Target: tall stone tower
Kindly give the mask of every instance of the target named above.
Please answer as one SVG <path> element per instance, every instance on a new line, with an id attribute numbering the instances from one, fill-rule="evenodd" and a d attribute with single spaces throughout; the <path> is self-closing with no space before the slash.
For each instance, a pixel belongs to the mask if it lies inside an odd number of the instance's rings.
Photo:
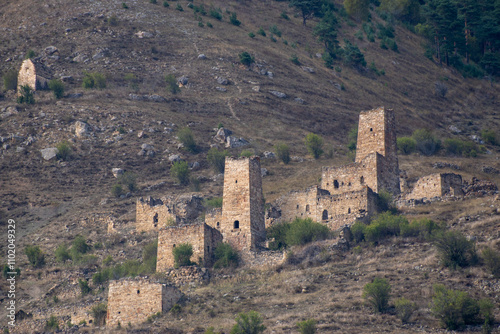
<path id="1" fill-rule="evenodd" d="M 378 193 L 380 189 L 385 189 L 394 194 L 400 193 L 399 176 L 399 171 L 396 142 L 395 119 L 393 110 L 386 110 L 382 107 L 369 111 L 364 111 L 360 113 L 358 129 L 357 147 L 356 156 L 356 163 L 362 163 L 370 155 L 376 153 L 380 155 L 375 157 L 375 164 L 377 183 L 377 187 L 373 190 Z"/>
<path id="2" fill-rule="evenodd" d="M 228 242 L 236 249 L 240 251 L 251 250 L 255 250 L 256 244 L 265 240 L 265 230 L 264 207 L 262 189 L 262 179 L 260 161 L 259 157 L 243 158 L 233 158 L 227 157 L 225 161 L 225 167 L 223 196 L 222 219 L 220 230 L 223 236 L 224 241 Z"/>

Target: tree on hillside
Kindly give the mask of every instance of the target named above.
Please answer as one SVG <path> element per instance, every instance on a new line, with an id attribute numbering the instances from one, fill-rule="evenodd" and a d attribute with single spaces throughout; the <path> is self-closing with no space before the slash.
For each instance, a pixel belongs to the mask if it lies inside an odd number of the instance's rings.
<path id="1" fill-rule="evenodd" d="M 366 21 L 369 17 L 369 7 L 370 1 L 368 0 L 344 0 L 344 6 L 346 11 L 348 15 L 358 20 Z"/>
<path id="2" fill-rule="evenodd" d="M 306 20 L 318 14 L 322 11 L 323 0 L 291 0 L 289 6 L 291 7 L 295 7 L 300 13 L 302 17 L 303 21 L 303 25 L 306 26 Z"/>
<path id="3" fill-rule="evenodd" d="M 328 10 L 314 29 L 314 35 L 317 36 L 320 41 L 323 42 L 326 50 L 331 53 L 337 48 L 339 43 L 337 39 L 337 26 L 338 22 L 334 14 L 331 10 Z"/>

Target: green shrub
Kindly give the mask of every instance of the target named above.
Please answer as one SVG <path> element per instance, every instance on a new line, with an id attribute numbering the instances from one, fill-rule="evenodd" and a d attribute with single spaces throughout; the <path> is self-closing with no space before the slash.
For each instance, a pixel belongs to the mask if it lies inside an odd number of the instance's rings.
<path id="1" fill-rule="evenodd" d="M 372 283 L 367 283 L 364 287 L 362 296 L 373 308 L 377 312 L 383 313 L 388 307 L 388 303 L 390 296 L 391 288 L 389 283 L 383 278 L 378 278 L 378 277 L 374 279 Z"/>
<path id="2" fill-rule="evenodd" d="M 423 219 L 413 221 L 407 224 L 400 225 L 400 234 L 404 237 L 418 237 L 423 240 L 431 240 L 435 235 L 444 230 L 446 224 L 438 223 L 426 218 L 421 218 Z"/>
<path id="3" fill-rule="evenodd" d="M 209 150 L 207 154 L 207 159 L 209 164 L 216 173 L 224 173 L 225 165 L 225 160 L 226 156 L 230 156 L 227 150 L 220 151 L 216 148 L 214 147 Z"/>
<path id="4" fill-rule="evenodd" d="M 189 181 L 189 172 L 188 163 L 185 161 L 176 161 L 178 162 L 174 162 L 170 169 L 171 175 L 178 180 L 178 182 L 182 185 L 187 185 Z"/>
<path id="5" fill-rule="evenodd" d="M 412 137 L 415 141 L 417 150 L 424 155 L 429 156 L 435 154 L 440 148 L 440 141 L 436 139 L 436 138 L 429 130 L 425 129 L 418 129 L 413 132 Z"/>
<path id="6" fill-rule="evenodd" d="M 38 268 L 44 265 L 45 263 L 45 256 L 39 246 L 29 245 L 25 247 L 24 252 L 26 256 L 27 256 L 30 263 L 34 268 Z"/>
<path id="7" fill-rule="evenodd" d="M 443 146 L 447 154 L 452 155 L 456 155 L 460 156 L 461 155 L 465 157 L 476 157 L 479 150 L 475 144 L 471 142 L 459 140 L 460 139 L 444 139 Z"/>
<path id="8" fill-rule="evenodd" d="M 248 35 L 250 38 L 254 38 L 255 37 L 255 33 L 251 32 L 249 32 Z"/>
<path id="9" fill-rule="evenodd" d="M 29 85 L 24 85 L 20 87 L 20 94 L 17 98 L 17 103 L 22 104 L 22 103 L 31 104 L 35 104 L 34 93 L 33 91 Z"/>
<path id="10" fill-rule="evenodd" d="M 496 132 L 492 130 L 482 130 L 481 133 L 481 138 L 488 144 L 494 145 L 498 145 L 499 143 L 496 137 Z"/>
<path id="11" fill-rule="evenodd" d="M 393 205 L 393 197 L 391 193 L 384 189 L 383 189 L 378 193 L 377 200 L 377 205 L 380 212 L 387 211 L 396 211 L 396 209 Z"/>
<path id="12" fill-rule="evenodd" d="M 352 66 L 360 66 L 364 67 L 366 66 L 366 62 L 363 54 L 356 45 L 352 44 L 351 42 L 346 39 L 344 39 L 345 45 L 342 52 L 343 58 L 345 63 Z"/>
<path id="13" fill-rule="evenodd" d="M 191 176 L 189 180 L 189 182 L 191 190 L 195 192 L 199 192 L 201 188 L 201 183 L 200 179 L 194 176 Z"/>
<path id="14" fill-rule="evenodd" d="M 488 270 L 496 277 L 500 277 L 500 253 L 497 251 L 489 247 L 488 247 L 484 249 L 483 250 L 481 254 L 481 255 L 483 262 Z"/>
<path id="15" fill-rule="evenodd" d="M 246 157 L 248 158 L 254 155 L 254 153 L 250 150 L 243 150 L 240 154 L 239 156 L 242 157 Z"/>
<path id="16" fill-rule="evenodd" d="M 223 200 L 223 198 L 221 197 L 213 197 L 215 198 L 207 199 L 205 201 L 205 206 L 210 209 L 217 208 L 222 208 Z"/>
<path id="17" fill-rule="evenodd" d="M 125 172 L 118 177 L 118 183 L 125 187 L 130 191 L 134 191 L 137 190 L 137 183 L 136 181 L 137 177 L 135 173 L 129 172 Z"/>
<path id="18" fill-rule="evenodd" d="M 229 21 L 230 19 L 230 23 L 236 26 L 239 26 L 241 23 L 242 22 L 237 19 L 237 15 L 236 12 L 233 12 L 230 16 Z"/>
<path id="19" fill-rule="evenodd" d="M 183 145 L 186 150 L 192 153 L 197 153 L 198 151 L 197 145 L 192 132 L 190 128 L 186 127 L 185 127 L 178 130 L 177 135 L 178 139 Z"/>
<path id="20" fill-rule="evenodd" d="M 263 324 L 262 318 L 260 314 L 254 311 L 250 311 L 247 313 L 241 313 L 235 318 L 236 323 L 231 330 L 229 334 L 258 334 L 263 332 L 267 328 Z"/>
<path id="21" fill-rule="evenodd" d="M 356 149 L 357 144 L 358 128 L 356 125 L 355 127 L 351 128 L 348 134 L 348 149 L 351 151 L 355 151 Z"/>
<path id="22" fill-rule="evenodd" d="M 84 72 L 84 77 L 82 83 L 82 87 L 88 89 L 92 89 L 96 88 L 98 89 L 102 89 L 106 88 L 106 79 L 104 75 L 100 73 L 96 72 L 92 73 Z"/>
<path id="23" fill-rule="evenodd" d="M 54 92 L 53 93 L 56 99 L 59 99 L 63 97 L 64 93 L 64 85 L 62 81 L 57 79 L 53 79 L 51 80 L 50 80 L 48 85 L 50 90 Z"/>
<path id="24" fill-rule="evenodd" d="M 397 138 L 397 143 L 398 153 L 406 155 L 408 155 L 416 151 L 416 142 L 413 138 L 409 137 L 399 137 L 401 138 Z"/>
<path id="25" fill-rule="evenodd" d="M 219 11 L 214 8 L 211 8 L 209 11 L 209 15 L 214 18 L 220 21 L 222 20 L 222 15 Z"/>
<path id="26" fill-rule="evenodd" d="M 280 17 L 286 20 L 290 20 L 289 16 L 287 15 L 286 11 L 282 11 L 280 15 Z"/>
<path id="27" fill-rule="evenodd" d="M 364 236 L 366 241 L 373 242 L 379 242 L 385 238 L 391 236 L 400 236 L 400 225 L 405 224 L 409 224 L 405 217 L 393 214 L 389 212 L 384 212 L 384 213 L 377 215 L 375 220 L 374 220 L 365 228 L 364 232 Z"/>
<path id="28" fill-rule="evenodd" d="M 328 238 L 330 234 L 328 227 L 322 224 L 314 222 L 309 218 L 303 219 L 297 218 L 290 223 L 290 227 L 286 234 L 285 242 L 287 246 L 302 245 L 309 243 L 313 241 L 323 240 Z"/>
<path id="29" fill-rule="evenodd" d="M 113 262 L 114 264 L 114 261 L 111 255 L 108 255 L 107 257 L 103 259 L 103 264 L 104 266 L 108 266 L 112 264 Z"/>
<path id="30" fill-rule="evenodd" d="M 365 232 L 367 225 L 362 222 L 358 221 L 356 221 L 351 227 L 351 231 L 353 238 L 357 244 L 358 243 L 362 241 L 365 240 Z"/>
<path id="31" fill-rule="evenodd" d="M 323 153 L 323 138 L 318 135 L 311 133 L 310 133 L 306 135 L 305 140 L 305 144 L 308 151 L 315 159 L 318 159 Z"/>
<path id="32" fill-rule="evenodd" d="M 57 261 L 63 263 L 71 259 L 71 258 L 70 254 L 68 250 L 68 246 L 65 244 L 60 244 L 55 251 L 55 256 Z"/>
<path id="33" fill-rule="evenodd" d="M 37 55 L 35 51 L 30 49 L 30 51 L 29 49 L 25 56 L 25 59 L 30 59 L 36 57 Z"/>
<path id="34" fill-rule="evenodd" d="M 176 10 L 180 11 L 180 12 L 184 11 L 182 6 L 180 5 L 182 4 L 177 3 L 176 8 Z"/>
<path id="35" fill-rule="evenodd" d="M 91 310 L 95 325 L 98 326 L 104 326 L 106 321 L 107 311 L 107 306 L 108 305 L 101 303 L 91 308 Z"/>
<path id="36" fill-rule="evenodd" d="M 480 310 L 480 315 L 482 320 L 484 320 L 483 327 L 483 333 L 490 333 L 493 325 L 495 321 L 494 316 L 493 309 L 494 311 L 494 304 L 488 299 L 481 299 L 478 303 Z"/>
<path id="37" fill-rule="evenodd" d="M 20 268 L 15 268 L 13 271 L 11 268 L 8 264 L 5 264 L 3 267 L 3 275 L 5 278 L 9 278 L 10 276 L 11 275 L 15 275 L 19 276 L 21 273 L 21 272 Z M 14 274 L 10 274 L 13 272 Z"/>
<path id="38" fill-rule="evenodd" d="M 282 33 L 281 32 L 276 25 L 271 25 L 269 29 L 270 33 L 275 35 L 279 37 L 281 37 Z"/>
<path id="39" fill-rule="evenodd" d="M 84 296 L 90 293 L 91 292 L 91 288 L 89 286 L 87 281 L 85 280 L 79 279 L 78 281 L 80 289 L 82 296 Z"/>
<path id="40" fill-rule="evenodd" d="M 237 268 L 239 261 L 239 255 L 237 251 L 233 249 L 231 245 L 227 243 L 219 243 L 215 249 L 214 254 L 215 259 L 214 268 L 225 268 L 230 267 Z"/>
<path id="41" fill-rule="evenodd" d="M 416 303 L 410 301 L 403 297 L 401 298 L 396 300 L 395 303 L 396 313 L 399 319 L 404 323 L 408 323 L 408 322 L 412 315 L 417 309 Z"/>
<path id="42" fill-rule="evenodd" d="M 290 58 L 290 60 L 293 64 L 297 65 L 301 65 L 300 61 L 299 60 L 297 55 L 296 54 L 292 54 Z"/>
<path id="43" fill-rule="evenodd" d="M 59 143 L 56 147 L 58 151 L 56 155 L 57 159 L 64 160 L 62 161 L 67 161 L 71 159 L 72 154 L 72 150 L 71 145 L 68 141 L 63 141 Z"/>
<path id="44" fill-rule="evenodd" d="M 17 82 L 18 74 L 16 70 L 12 69 L 10 70 L 8 70 L 3 76 L 3 81 L 5 90 L 16 90 L 17 88 Z"/>
<path id="45" fill-rule="evenodd" d="M 157 251 L 158 241 L 156 240 L 144 246 L 142 253 L 142 271 L 146 270 L 148 272 L 151 274 L 155 273 L 156 271 L 157 255 Z"/>
<path id="46" fill-rule="evenodd" d="M 239 56 L 240 63 L 241 63 L 244 65 L 249 66 L 254 62 L 254 58 L 247 52 L 246 51 L 239 54 Z"/>
<path id="47" fill-rule="evenodd" d="M 111 189 L 111 192 L 114 197 L 118 198 L 125 193 L 121 185 L 119 184 L 114 184 Z"/>
<path id="48" fill-rule="evenodd" d="M 167 90 L 173 94 L 176 94 L 181 91 L 180 87 L 178 86 L 177 81 L 174 75 L 172 74 L 170 74 L 165 77 L 165 81 L 167 85 Z"/>
<path id="49" fill-rule="evenodd" d="M 282 250 L 287 247 L 286 236 L 290 228 L 291 224 L 287 222 L 285 223 L 274 224 L 266 229 L 266 234 L 267 238 L 271 240 L 269 243 L 269 249 L 274 250 Z"/>
<path id="50" fill-rule="evenodd" d="M 191 260 L 193 253 L 192 245 L 188 243 L 183 243 L 173 247 L 172 251 L 174 258 L 174 264 L 175 268 L 181 267 L 184 266 L 189 266 L 194 264 Z"/>
<path id="51" fill-rule="evenodd" d="M 45 330 L 54 331 L 58 331 L 59 329 L 59 322 L 57 318 L 53 315 L 51 315 L 49 319 L 46 322 L 45 326 Z"/>
<path id="52" fill-rule="evenodd" d="M 257 32 L 257 34 L 258 34 L 264 37 L 266 36 L 266 33 L 262 27 L 261 26 Z"/>
<path id="53" fill-rule="evenodd" d="M 444 327 L 450 330 L 454 330 L 463 328 L 466 325 L 479 323 L 480 308 L 477 302 L 473 299 L 465 292 L 457 290 L 446 289 L 443 285 L 437 283 L 434 287 L 434 295 L 432 299 L 432 304 L 431 311 L 440 321 Z"/>
<path id="54" fill-rule="evenodd" d="M 279 160 L 281 160 L 284 164 L 288 164 L 290 161 L 290 150 L 288 145 L 284 143 L 279 143 L 275 145 L 276 154 Z"/>
<path id="55" fill-rule="evenodd" d="M 77 235 L 72 242 L 72 246 L 71 250 L 72 254 L 84 254 L 88 252 L 89 251 L 91 247 L 87 244 L 86 240 L 83 236 L 79 235 Z"/>
<path id="56" fill-rule="evenodd" d="M 167 1 L 163 1 L 163 7 L 169 7 L 170 6 L 168 2 Z"/>
<path id="57" fill-rule="evenodd" d="M 129 8 L 127 4 L 124 2 L 122 4 L 122 8 L 124 9 L 128 9 Z"/>
<path id="58" fill-rule="evenodd" d="M 313 319 L 309 319 L 297 323 L 297 327 L 299 328 L 299 332 L 302 334 L 312 334 L 316 333 L 316 321 Z"/>
<path id="59" fill-rule="evenodd" d="M 468 240 L 460 231 L 448 231 L 439 234 L 435 239 L 434 244 L 438 250 L 441 261 L 444 266 L 455 269 L 458 267 L 463 268 L 475 264 L 477 261 L 477 256 L 474 242 Z"/>

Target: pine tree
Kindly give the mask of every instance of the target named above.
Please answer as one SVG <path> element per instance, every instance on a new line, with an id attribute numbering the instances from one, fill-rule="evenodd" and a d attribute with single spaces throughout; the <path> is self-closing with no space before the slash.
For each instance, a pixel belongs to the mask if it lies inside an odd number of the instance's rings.
<path id="1" fill-rule="evenodd" d="M 368 0 L 344 0 L 344 6 L 347 13 L 347 14 L 356 19 L 366 21 L 369 17 L 369 5 L 370 1 Z"/>

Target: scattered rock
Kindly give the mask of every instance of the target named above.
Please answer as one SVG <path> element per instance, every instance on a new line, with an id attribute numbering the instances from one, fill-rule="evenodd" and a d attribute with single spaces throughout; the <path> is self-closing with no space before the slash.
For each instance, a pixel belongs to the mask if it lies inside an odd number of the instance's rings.
<path id="1" fill-rule="evenodd" d="M 199 162 L 195 161 L 197 162 L 189 163 L 189 168 L 192 170 L 196 170 L 200 168 L 200 166 Z"/>
<path id="2" fill-rule="evenodd" d="M 269 92 L 271 93 L 271 94 L 279 98 L 286 98 L 287 96 L 286 94 L 278 91 L 273 91 L 275 90 Z"/>
<path id="3" fill-rule="evenodd" d="M 200 54 L 199 56 L 198 54 L 198 59 L 203 60 L 207 59 L 206 55 L 204 54 Z"/>
<path id="4" fill-rule="evenodd" d="M 142 149 L 138 152 L 138 156 L 145 156 L 147 152 L 145 151 L 147 150 Z"/>
<path id="5" fill-rule="evenodd" d="M 3 145 L 3 149 L 6 150 L 7 150 L 11 147 L 10 144 L 6 144 L 8 143 L 4 144 Z"/>
<path id="6" fill-rule="evenodd" d="M 228 85 L 229 83 L 229 82 L 226 78 L 222 77 L 218 77 L 217 80 L 218 83 L 222 85 Z"/>
<path id="7" fill-rule="evenodd" d="M 177 162 L 182 160 L 180 156 L 175 154 L 173 154 L 169 156 L 168 159 L 171 162 Z"/>
<path id="8" fill-rule="evenodd" d="M 92 57 L 93 60 L 98 60 L 103 58 L 107 56 L 107 50 L 105 49 L 98 49 L 94 55 Z"/>
<path id="9" fill-rule="evenodd" d="M 60 79 L 65 82 L 73 82 L 73 77 L 71 76 L 61 76 Z"/>
<path id="10" fill-rule="evenodd" d="M 5 118 L 18 113 L 17 107 L 13 106 L 8 106 L 10 107 L 3 108 L 2 113 L 0 116 L 1 118 Z"/>
<path id="11" fill-rule="evenodd" d="M 449 163 L 441 162 L 436 162 L 432 165 L 434 169 L 450 168 L 452 169 L 459 170 L 461 169 L 458 165 Z"/>
<path id="12" fill-rule="evenodd" d="M 253 85 L 252 90 L 256 92 L 260 92 L 260 86 L 254 86 Z"/>
<path id="13" fill-rule="evenodd" d="M 143 133 L 145 132 L 141 130 L 142 131 L 139 131 L 137 136 L 139 137 L 137 138 L 142 138 L 147 136 Z"/>
<path id="14" fill-rule="evenodd" d="M 269 173 L 267 169 L 265 168 L 261 168 L 261 173 L 262 177 L 269 175 Z"/>
<path id="15" fill-rule="evenodd" d="M 73 58 L 73 62 L 78 62 L 76 63 L 83 62 L 84 62 L 88 60 L 88 57 L 86 55 L 82 54 L 79 54 Z"/>
<path id="16" fill-rule="evenodd" d="M 500 170 L 493 167 L 487 166 L 483 166 L 481 170 L 482 170 L 482 172 L 489 174 L 499 174 L 500 172 Z"/>
<path id="17" fill-rule="evenodd" d="M 47 148 L 40 150 L 43 159 L 46 160 L 50 160 L 56 158 L 58 151 L 58 149 L 54 147 L 50 148 Z"/>
<path id="18" fill-rule="evenodd" d="M 58 49 L 54 46 L 49 46 L 45 48 L 44 51 L 47 56 L 53 55 L 56 52 L 58 52 Z"/>
<path id="19" fill-rule="evenodd" d="M 272 72 L 267 72 L 267 76 L 270 78 L 274 78 L 274 73 Z"/>
<path id="20" fill-rule="evenodd" d="M 163 97 L 155 94 L 151 95 L 150 94 L 147 98 L 147 100 L 154 102 L 164 102 L 168 101 Z"/>
<path id="21" fill-rule="evenodd" d="M 216 87 L 216 90 L 223 92 L 227 92 L 227 89 L 226 89 L 222 87 Z"/>
<path id="22" fill-rule="evenodd" d="M 315 73 L 315 72 L 314 68 L 302 66 L 301 68 L 305 71 L 309 73 Z"/>
<path id="23" fill-rule="evenodd" d="M 152 38 L 153 36 L 153 34 L 149 32 L 144 31 L 140 31 L 134 34 L 134 35 L 139 38 L 141 39 L 144 38 Z"/>
<path id="24" fill-rule="evenodd" d="M 223 127 L 219 128 L 221 129 L 218 129 L 216 134 L 214 137 L 215 140 L 221 143 L 225 143 L 227 139 L 227 137 L 231 135 L 232 133 L 232 131 Z"/>
<path id="25" fill-rule="evenodd" d="M 141 147 L 143 150 L 152 150 L 153 148 L 153 146 L 149 144 L 142 144 Z"/>
<path id="26" fill-rule="evenodd" d="M 184 76 L 183 76 L 179 78 L 178 77 L 177 81 L 180 85 L 184 86 L 188 84 L 188 79 L 189 81 L 188 77 Z"/>
<path id="27" fill-rule="evenodd" d="M 291 159 L 293 161 L 299 162 L 303 162 L 305 160 L 301 157 L 297 156 L 292 156 Z"/>
<path id="28" fill-rule="evenodd" d="M 19 146 L 17 147 L 16 148 L 16 153 L 21 153 L 25 152 L 26 149 L 23 147 Z"/>
<path id="29" fill-rule="evenodd" d="M 79 138 L 80 138 L 89 134 L 90 130 L 90 128 L 87 123 L 80 121 L 76 121 L 74 125 L 75 131 L 74 129 L 75 135 Z"/>
<path id="30" fill-rule="evenodd" d="M 105 198 L 101 200 L 99 204 L 100 205 L 102 206 L 108 204 L 110 202 L 108 198 Z"/>
<path id="31" fill-rule="evenodd" d="M 484 142 L 481 138 L 480 136 L 476 135 L 471 135 L 470 138 L 474 141 L 480 144 L 484 144 Z"/>
<path id="32" fill-rule="evenodd" d="M 273 158 L 277 157 L 275 155 L 275 153 L 268 151 L 267 151 L 263 152 L 264 159 L 265 158 Z"/>
<path id="33" fill-rule="evenodd" d="M 249 144 L 249 142 L 242 138 L 238 138 L 233 136 L 228 136 L 226 140 L 226 147 L 229 148 L 234 148 L 241 147 L 245 146 Z"/>
<path id="34" fill-rule="evenodd" d="M 450 130 L 455 133 L 459 133 L 463 132 L 454 125 L 450 125 L 449 127 L 449 131 Z"/>
<path id="35" fill-rule="evenodd" d="M 121 175 L 124 174 L 124 170 L 121 168 L 112 168 L 112 172 L 114 177 L 116 178 Z"/>
<path id="36" fill-rule="evenodd" d="M 294 101 L 300 104 L 304 104 L 306 102 L 302 99 L 297 97 L 297 98 L 294 99 Z"/>

